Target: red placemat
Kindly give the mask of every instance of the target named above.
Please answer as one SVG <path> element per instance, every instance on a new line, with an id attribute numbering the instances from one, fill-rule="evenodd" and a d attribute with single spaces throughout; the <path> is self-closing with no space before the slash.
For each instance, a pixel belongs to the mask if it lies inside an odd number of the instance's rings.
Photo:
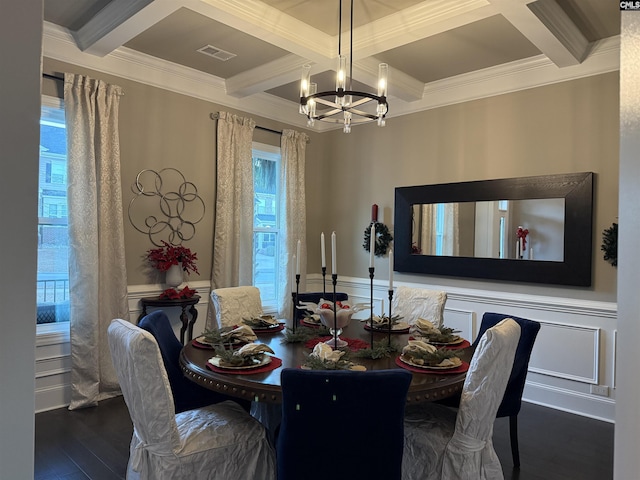
<path id="1" fill-rule="evenodd" d="M 240 375 L 248 375 L 267 372 L 274 370 L 278 368 L 282 365 L 282 360 L 276 357 L 271 357 L 271 362 L 264 366 L 253 369 L 241 369 L 237 370 L 220 368 L 208 362 L 206 364 L 206 368 L 214 372 L 218 373 Z"/>
<path id="2" fill-rule="evenodd" d="M 464 340 L 464 341 L 458 344 L 450 345 L 433 345 L 439 348 L 445 348 L 451 350 L 457 350 L 466 348 L 470 347 L 471 344 L 468 340 Z M 412 336 L 408 338 L 411 340 L 416 339 Z"/>
<path id="3" fill-rule="evenodd" d="M 462 373 L 466 372 L 469 368 L 469 363 L 463 361 L 461 366 L 451 369 L 439 370 L 441 369 L 426 369 L 409 365 L 404 362 L 398 356 L 394 362 L 399 366 L 405 369 L 415 373 L 430 374 L 453 374 Z"/>
<path id="4" fill-rule="evenodd" d="M 252 328 L 255 334 L 270 334 L 281 331 L 285 328 L 285 324 L 281 324 L 276 328 Z"/>
<path id="5" fill-rule="evenodd" d="M 214 347 L 211 345 L 198 342 L 195 338 L 191 342 L 192 346 L 202 349 L 207 349 L 212 350 Z"/>
<path id="6" fill-rule="evenodd" d="M 351 350 L 355 351 L 369 347 L 369 343 L 365 341 L 358 339 L 354 339 L 350 338 L 340 337 L 340 339 L 347 342 L 347 347 Z M 321 342 L 324 342 L 333 338 L 332 336 L 325 336 L 312 339 L 305 342 L 305 347 L 312 349 L 316 346 L 315 345 Z"/>

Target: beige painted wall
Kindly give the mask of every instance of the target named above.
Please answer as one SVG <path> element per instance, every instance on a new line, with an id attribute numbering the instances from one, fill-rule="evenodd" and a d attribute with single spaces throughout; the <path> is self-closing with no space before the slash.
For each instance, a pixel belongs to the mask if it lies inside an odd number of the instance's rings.
<path id="1" fill-rule="evenodd" d="M 147 272 L 143 256 L 148 249 L 153 247 L 148 237 L 133 228 L 128 219 L 127 210 L 129 203 L 134 196 L 132 189 L 137 174 L 144 169 L 159 170 L 170 167 L 180 170 L 187 180 L 194 183 L 205 204 L 206 211 L 203 220 L 196 225 L 196 233 L 194 239 L 184 244 L 198 255 L 198 267 L 200 275 L 191 274 L 189 280 L 210 280 L 211 274 L 213 231 L 215 208 L 215 162 L 216 122 L 210 119 L 210 113 L 222 110 L 240 114 L 244 113 L 208 102 L 61 62 L 45 58 L 43 72 L 59 75 L 63 72 L 86 74 L 121 86 L 125 93 L 120 102 L 121 174 L 125 221 L 124 226 L 128 281 L 129 285 L 161 283 L 163 279 L 154 272 Z M 263 143 L 279 145 L 280 136 L 256 129 L 253 140 Z M 46 79 L 43 84 L 43 94 L 62 96 L 61 83 Z M 258 125 L 277 130 L 290 127 L 284 124 L 252 115 Z M 307 156 L 309 163 L 317 163 L 315 151 L 310 148 Z M 320 145 L 319 135 L 311 132 L 312 145 Z"/>
<path id="2" fill-rule="evenodd" d="M 393 208 L 394 188 L 399 186 L 588 171 L 596 172 L 594 227 L 594 283 L 592 288 L 555 287 L 397 274 L 396 280 L 509 291 L 525 291 L 536 294 L 616 301 L 616 271 L 603 261 L 599 250 L 602 230 L 616 220 L 618 185 L 618 74 L 612 73 L 437 109 L 388 120 L 384 130 L 372 125 L 356 126 L 348 136 L 339 131 L 320 134 L 310 132 L 311 142 L 307 148 L 307 225 L 308 273 L 320 272 L 320 232 L 336 231 L 338 238 L 338 272 L 340 276 L 368 277 L 368 254 L 362 247 L 364 229 L 370 222 L 371 203 L 380 205 L 379 219 L 393 231 Z M 143 272 L 142 256 L 151 245 L 148 239 L 132 227 L 126 218 L 126 208 L 133 195 L 131 188 L 137 173 L 144 169 L 178 168 L 196 186 L 206 205 L 205 219 L 198 224 L 195 238 L 186 245 L 198 253 L 200 276 L 192 275 L 193 280 L 210 279 L 215 193 L 215 122 L 209 119 L 209 113 L 224 110 L 240 113 L 215 104 L 45 58 L 43 70 L 48 73 L 71 72 L 88 74 L 122 86 L 125 92 L 120 105 L 120 131 L 127 267 L 129 285 L 153 283 L 157 280 Z M 376 279 L 387 279 L 388 271 L 386 258 L 377 260 Z M 288 128 L 284 124 L 253 116 L 259 125 L 275 129 Z M 279 138 L 257 130 L 254 139 L 264 143 L 278 143 Z M 44 81 L 44 93 L 55 94 L 55 85 L 50 81 Z"/>
<path id="3" fill-rule="evenodd" d="M 394 187 L 403 186 L 589 171 L 596 172 L 593 242 L 594 283 L 591 288 L 559 287 L 397 274 L 395 280 L 505 291 L 524 291 L 534 294 L 583 298 L 606 301 L 616 301 L 616 270 L 602 260 L 600 248 L 602 231 L 617 219 L 618 171 L 618 73 L 611 73 L 436 109 L 398 118 L 390 118 L 383 130 L 372 124 L 355 127 L 348 136 L 337 130 L 326 135 L 327 152 L 323 155 L 328 170 L 334 172 L 330 181 L 308 183 L 307 187 L 310 197 L 317 196 L 319 190 L 332 192 L 322 207 L 319 223 L 308 226 L 308 238 L 315 238 L 323 231 L 336 231 L 338 239 L 338 270 L 341 275 L 367 278 L 368 256 L 361 246 L 364 229 L 369 221 L 371 204 L 377 203 L 382 213 L 380 220 L 393 230 Z M 376 279 L 387 279 L 388 273 L 386 258 L 376 263 Z M 317 261 L 309 266 L 309 272 L 320 270 Z M 320 208 L 317 204 L 309 204 L 310 211 Z"/>

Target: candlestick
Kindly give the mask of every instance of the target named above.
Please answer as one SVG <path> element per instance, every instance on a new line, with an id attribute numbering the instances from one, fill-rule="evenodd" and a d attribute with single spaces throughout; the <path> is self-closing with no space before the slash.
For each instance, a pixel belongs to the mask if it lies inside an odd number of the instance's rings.
<path id="1" fill-rule="evenodd" d="M 336 235 L 335 231 L 333 231 L 331 236 L 332 258 L 332 275 L 337 275 L 337 267 L 336 246 Z"/>
<path id="2" fill-rule="evenodd" d="M 295 253 L 292 257 L 291 270 L 291 291 L 293 292 L 295 291 L 294 287 L 295 283 L 295 273 L 294 266 L 296 263 L 296 257 Z"/>
<path id="3" fill-rule="evenodd" d="M 295 279 L 296 277 L 296 280 L 295 302 L 294 303 L 296 309 L 299 303 L 298 300 L 299 292 L 300 274 L 296 274 Z M 294 310 L 293 323 L 293 331 L 295 334 L 296 330 L 296 327 L 298 322 L 296 313 Z"/>
<path id="4" fill-rule="evenodd" d="M 297 242 L 297 250 L 296 269 L 296 275 L 300 275 L 300 260 L 301 256 L 300 252 L 301 248 L 301 243 L 299 239 Z"/>
<path id="5" fill-rule="evenodd" d="M 376 245 L 376 238 L 375 223 L 372 223 L 370 231 L 370 261 L 369 268 L 373 268 L 374 266 L 375 247 Z"/>
<path id="6" fill-rule="evenodd" d="M 336 291 L 337 277 L 337 273 L 332 273 L 333 295 L 333 337 L 334 335 L 333 349 L 336 350 L 339 348 L 338 341 L 338 331 L 337 312 Z M 335 231 L 332 235 L 332 242 L 335 236 Z M 335 258 L 335 256 L 331 259 Z"/>
<path id="7" fill-rule="evenodd" d="M 393 250 L 389 250 L 389 290 L 392 291 L 393 289 L 393 273 L 394 269 L 393 262 Z"/>
<path id="8" fill-rule="evenodd" d="M 388 345 L 390 348 L 391 344 L 391 330 L 392 306 L 393 290 L 390 286 L 390 288 L 388 292 L 389 302 L 389 313 L 388 334 Z"/>
<path id="9" fill-rule="evenodd" d="M 373 335 L 374 326 L 373 315 L 373 284 L 375 268 L 370 266 L 369 270 L 370 282 L 370 307 L 371 305 L 370 313 L 370 348 L 373 349 L 374 336 Z"/>
<path id="10" fill-rule="evenodd" d="M 321 243 L 321 267 L 326 268 L 326 264 L 325 247 L 325 237 L 323 232 L 322 231 L 320 239 Z"/>

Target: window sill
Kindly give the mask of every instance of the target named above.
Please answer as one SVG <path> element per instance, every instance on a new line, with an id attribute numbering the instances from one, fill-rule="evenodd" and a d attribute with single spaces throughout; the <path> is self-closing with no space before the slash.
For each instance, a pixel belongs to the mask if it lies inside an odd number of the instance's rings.
<path id="1" fill-rule="evenodd" d="M 58 323 L 54 323 L 37 325 L 36 332 L 36 346 L 40 346 L 70 342 L 70 326 L 69 322 L 60 322 Z"/>

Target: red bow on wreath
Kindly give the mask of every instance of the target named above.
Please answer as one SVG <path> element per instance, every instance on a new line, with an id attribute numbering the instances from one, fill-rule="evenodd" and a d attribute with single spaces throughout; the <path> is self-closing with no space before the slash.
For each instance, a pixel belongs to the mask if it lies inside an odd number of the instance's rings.
<path id="1" fill-rule="evenodd" d="M 518 227 L 516 234 L 519 239 L 522 239 L 522 251 L 526 251 L 526 238 L 529 233 L 529 229 L 523 229 L 522 227 Z"/>

